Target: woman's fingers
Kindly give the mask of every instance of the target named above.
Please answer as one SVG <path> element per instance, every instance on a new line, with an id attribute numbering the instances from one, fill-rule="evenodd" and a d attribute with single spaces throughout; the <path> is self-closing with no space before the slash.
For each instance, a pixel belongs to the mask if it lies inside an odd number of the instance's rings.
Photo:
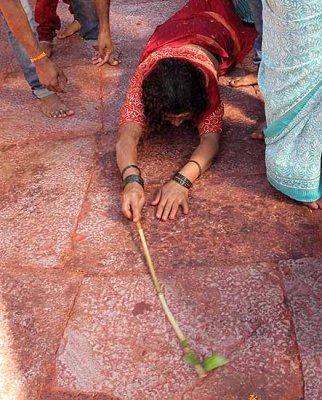
<path id="1" fill-rule="evenodd" d="M 122 204 L 122 211 L 126 218 L 131 219 L 132 219 L 132 210 L 129 199 L 123 199 Z"/>
<path id="2" fill-rule="evenodd" d="M 162 216 L 162 220 L 165 221 L 168 219 L 170 213 L 172 208 L 173 202 L 172 200 L 168 200 L 165 205 L 163 209 Z"/>
<path id="3" fill-rule="evenodd" d="M 141 217 L 141 211 L 142 207 L 140 207 L 140 205 L 138 201 L 133 201 L 131 204 L 132 214 L 133 218 L 133 222 L 137 222 L 140 221 Z"/>
<path id="4" fill-rule="evenodd" d="M 171 212 L 168 218 L 172 220 L 176 218 L 177 212 L 179 207 L 179 203 L 175 201 L 172 206 Z"/>
<path id="5" fill-rule="evenodd" d="M 158 190 L 155 194 L 153 201 L 152 200 L 151 205 L 155 206 L 156 205 L 160 202 L 161 196 L 161 189 L 158 189 Z"/>
<path id="6" fill-rule="evenodd" d="M 162 215 L 163 215 L 164 209 L 167 203 L 167 199 L 164 198 L 164 195 L 162 199 L 161 197 L 161 200 L 158 205 L 157 209 L 156 216 L 158 219 L 161 219 Z"/>
<path id="7" fill-rule="evenodd" d="M 136 187 L 131 189 L 127 187 L 123 193 L 122 200 L 122 211 L 125 216 L 129 219 L 133 220 L 134 222 L 138 222 L 141 218 L 141 214 L 145 201 L 144 191 L 142 189 L 138 190 Z"/>
<path id="8" fill-rule="evenodd" d="M 181 207 L 182 205 L 183 212 L 185 215 L 189 213 L 189 208 L 187 199 L 184 199 L 182 202 Z"/>

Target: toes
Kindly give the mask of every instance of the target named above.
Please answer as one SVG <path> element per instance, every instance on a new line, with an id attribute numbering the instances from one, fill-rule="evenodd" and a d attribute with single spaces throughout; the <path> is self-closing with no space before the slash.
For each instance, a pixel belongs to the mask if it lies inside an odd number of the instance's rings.
<path id="1" fill-rule="evenodd" d="M 236 79 L 234 79 L 229 82 L 229 85 L 232 87 L 239 87 L 240 85 L 240 79 L 238 78 Z"/>
<path id="2" fill-rule="evenodd" d="M 320 209 L 322 209 L 322 199 L 318 199 L 320 200 L 316 201 L 317 204 Z"/>
<path id="3" fill-rule="evenodd" d="M 261 140 L 265 139 L 264 138 L 264 136 L 263 132 L 260 132 L 256 131 L 252 133 L 251 136 L 252 139 Z"/>
<path id="4" fill-rule="evenodd" d="M 315 210 L 319 209 L 319 206 L 317 202 L 303 202 L 304 205 L 313 210 Z"/>

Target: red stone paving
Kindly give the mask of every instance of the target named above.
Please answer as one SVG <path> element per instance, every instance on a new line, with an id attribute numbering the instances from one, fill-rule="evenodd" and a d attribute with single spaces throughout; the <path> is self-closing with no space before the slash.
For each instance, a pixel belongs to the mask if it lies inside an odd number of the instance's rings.
<path id="1" fill-rule="evenodd" d="M 0 193 L 1 215 L 0 231 L 1 235 L 0 250 L 2 256 L 0 260 L 0 266 L 23 265 L 46 267 L 55 267 L 63 261 L 63 257 L 70 245 L 72 231 L 75 229 L 87 186 L 91 178 L 91 170 L 94 160 L 95 143 L 94 137 L 63 141 L 46 141 L 10 148 L 0 154 L 0 162 L 2 167 L 0 173 L 0 183 L 2 189 Z"/>
<path id="2" fill-rule="evenodd" d="M 263 104 L 257 88 L 232 89 L 228 86 L 229 78 L 255 70 L 249 59 L 220 81 L 222 97 L 225 103 L 225 123 L 221 153 L 212 167 L 194 186 L 190 196 L 190 213 L 188 217 L 179 216 L 175 222 L 161 223 L 155 219 L 153 206 L 146 205 L 143 222 L 153 257 L 171 307 L 182 328 L 202 358 L 217 351 L 229 357 L 230 363 L 200 381 L 192 369 L 184 364 L 178 343 L 161 310 L 145 266 L 138 237 L 132 224 L 123 218 L 119 207 L 120 177 L 116 169 L 114 148 L 120 107 L 130 78 L 144 43 L 155 27 L 183 5 L 185 1 L 137 1 L 123 0 L 112 4 L 113 34 L 122 52 L 122 64 L 116 68 L 106 66 L 98 70 L 88 62 L 95 50 L 77 36 L 56 43 L 54 58 L 64 69 L 70 80 L 63 99 L 75 109 L 77 115 L 64 121 L 47 119 L 41 115 L 14 60 L 13 54 L 0 26 L 0 95 L 1 99 L 0 140 L 0 400 L 249 400 L 253 394 L 259 400 L 318 400 L 322 398 L 321 373 L 321 315 L 322 212 L 312 212 L 275 191 L 265 180 L 264 143 L 249 138 L 256 124 L 263 120 Z M 147 185 L 147 198 L 186 161 L 197 142 L 196 136 L 185 126 L 160 137 L 156 135 L 147 138 L 140 147 L 140 162 Z M 64 26 L 71 19 L 64 4 L 60 6 Z"/>
<path id="3" fill-rule="evenodd" d="M 190 339 L 191 343 L 201 357 L 206 357 L 215 352 L 219 352 L 230 358 L 231 364 L 201 383 L 188 366 L 182 362 L 180 349 L 173 332 L 163 315 L 148 277 L 121 277 L 106 279 L 86 278 L 73 313 L 65 333 L 58 356 L 56 385 L 62 389 L 70 388 L 84 392 L 105 391 L 125 399 L 181 399 L 183 395 L 193 398 L 194 391 L 204 393 L 205 399 L 216 392 L 217 398 L 234 399 L 243 398 L 254 391 L 266 399 L 300 399 L 302 387 L 295 342 L 290 330 L 289 312 L 283 301 L 283 292 L 279 284 L 279 275 L 269 265 L 227 267 L 223 270 L 215 269 L 202 270 L 189 267 L 189 274 L 183 271 L 160 275 L 165 287 L 169 303 L 183 330 Z"/>
<path id="4" fill-rule="evenodd" d="M 0 398 L 13 400 L 17 399 L 28 400 L 36 399 L 41 389 L 54 367 L 55 357 L 76 295 L 81 281 L 81 277 L 61 272 L 44 272 L 36 268 L 22 271 L 16 268 L 0 269 L 0 360 Z"/>
<path id="5" fill-rule="evenodd" d="M 322 399 L 322 337 L 321 333 L 322 321 L 322 316 L 321 312 L 322 306 L 322 259 L 306 258 L 304 259 L 284 261 L 280 262 L 280 267 L 285 276 L 285 285 L 288 296 L 288 300 L 292 310 L 297 334 L 297 338 L 299 346 L 305 381 L 305 394 L 307 399 Z"/>

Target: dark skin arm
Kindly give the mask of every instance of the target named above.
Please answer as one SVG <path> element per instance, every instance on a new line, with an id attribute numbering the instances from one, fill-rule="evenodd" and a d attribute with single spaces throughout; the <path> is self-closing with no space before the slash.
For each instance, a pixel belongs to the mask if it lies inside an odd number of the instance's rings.
<path id="1" fill-rule="evenodd" d="M 110 0 L 96 0 L 96 6 L 99 19 L 99 26 L 98 47 L 98 51 L 97 55 L 93 59 L 93 63 L 98 66 L 108 63 L 113 66 L 119 64 L 119 51 L 114 46 L 112 42 L 111 36 L 109 19 L 110 9 Z"/>
<path id="2" fill-rule="evenodd" d="M 42 50 L 32 31 L 26 14 L 19 0 L 0 0 L 0 9 L 9 27 L 13 34 L 19 42 L 25 49 L 30 59 L 39 56 L 42 52 Z M 63 92 L 67 80 L 62 70 L 54 63 L 46 57 L 36 62 L 35 65 L 39 79 L 43 86 L 47 87 L 50 90 L 58 92 Z"/>

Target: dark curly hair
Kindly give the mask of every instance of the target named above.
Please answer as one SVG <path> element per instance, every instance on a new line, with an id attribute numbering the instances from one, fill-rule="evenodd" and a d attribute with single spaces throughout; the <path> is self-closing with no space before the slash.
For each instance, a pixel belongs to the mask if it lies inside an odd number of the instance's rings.
<path id="1" fill-rule="evenodd" d="M 161 130 L 170 124 L 164 118 L 164 113 L 181 114 L 179 113 L 191 112 L 193 117 L 197 117 L 206 110 L 208 103 L 204 73 L 190 63 L 177 58 L 165 58 L 159 62 L 144 80 L 142 86 L 142 93 L 144 112 L 149 130 Z"/>

